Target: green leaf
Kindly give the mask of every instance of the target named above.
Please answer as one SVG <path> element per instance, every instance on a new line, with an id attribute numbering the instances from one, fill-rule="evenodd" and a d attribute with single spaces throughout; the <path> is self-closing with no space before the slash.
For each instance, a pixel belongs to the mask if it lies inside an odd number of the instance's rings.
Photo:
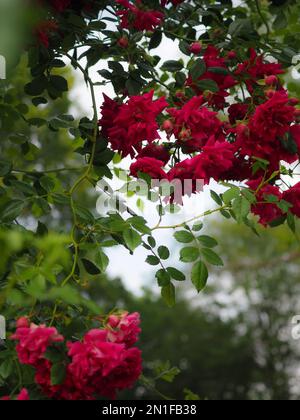
<path id="1" fill-rule="evenodd" d="M 0 160 L 0 177 L 3 177 L 7 175 L 11 172 L 12 168 L 12 164 L 10 162 L 2 160 Z"/>
<path id="2" fill-rule="evenodd" d="M 223 200 L 225 204 L 227 204 L 231 203 L 232 200 L 238 198 L 240 194 L 240 192 L 239 188 L 235 187 L 231 188 L 224 193 L 222 195 Z"/>
<path id="3" fill-rule="evenodd" d="M 25 205 L 24 201 L 18 200 L 12 200 L 8 203 L 7 203 L 0 213 L 0 218 L 2 222 L 4 222 L 8 223 L 13 221 L 18 217 L 19 217 L 23 210 L 25 206 Z"/>
<path id="4" fill-rule="evenodd" d="M 158 257 L 151 255 L 147 257 L 146 262 L 149 264 L 153 266 L 159 265 L 160 261 Z"/>
<path id="5" fill-rule="evenodd" d="M 158 253 L 159 257 L 163 260 L 167 260 L 170 256 L 170 252 L 168 248 L 164 246 L 160 246 L 158 249 Z"/>
<path id="6" fill-rule="evenodd" d="M 172 278 L 173 279 L 179 281 L 185 281 L 186 279 L 186 275 L 177 269 L 173 267 L 169 267 L 166 269 L 169 274 Z"/>
<path id="7" fill-rule="evenodd" d="M 149 44 L 149 50 L 157 48 L 161 43 L 162 39 L 162 32 L 160 31 L 155 31 L 152 35 Z"/>
<path id="8" fill-rule="evenodd" d="M 197 82 L 197 87 L 203 91 L 209 91 L 213 93 L 217 93 L 219 90 L 218 84 L 213 80 L 209 79 L 205 79 Z"/>
<path id="9" fill-rule="evenodd" d="M 151 248 L 155 248 L 156 246 L 156 241 L 154 237 L 150 236 L 148 238 L 148 242 Z"/>
<path id="10" fill-rule="evenodd" d="M 184 243 L 190 243 L 194 241 L 195 239 L 192 233 L 187 231 L 179 231 L 174 234 L 174 238 L 175 238 L 177 242 Z"/>
<path id="11" fill-rule="evenodd" d="M 205 73 L 206 69 L 206 64 L 204 60 L 203 59 L 199 59 L 195 61 L 190 70 L 190 75 L 191 73 L 192 80 L 196 81 L 197 80 Z"/>
<path id="12" fill-rule="evenodd" d="M 191 276 L 192 282 L 198 292 L 198 293 L 204 289 L 207 283 L 208 277 L 208 271 L 206 266 L 202 261 L 198 261 L 193 267 Z"/>
<path id="13" fill-rule="evenodd" d="M 67 80 L 63 77 L 58 75 L 53 75 L 51 76 L 50 77 L 50 83 L 56 90 L 60 92 L 64 92 L 68 91 L 68 84 Z"/>
<path id="14" fill-rule="evenodd" d="M 107 255 L 101 250 L 99 250 L 95 258 L 95 261 L 98 267 L 100 268 L 101 272 L 105 272 L 109 264 L 109 259 Z"/>
<path id="15" fill-rule="evenodd" d="M 97 266 L 91 261 L 87 259 L 83 258 L 81 260 L 84 267 L 88 274 L 93 275 L 99 275 L 101 272 Z"/>
<path id="16" fill-rule="evenodd" d="M 171 277 L 167 270 L 163 269 L 159 269 L 161 270 L 157 271 L 156 276 L 158 283 L 159 286 L 161 287 L 165 287 L 169 285 L 171 281 Z"/>
<path id="17" fill-rule="evenodd" d="M 215 191 L 211 190 L 210 193 L 213 200 L 220 206 L 224 205 L 223 204 L 223 202 L 221 198 Z"/>
<path id="18" fill-rule="evenodd" d="M 192 229 L 194 232 L 198 232 L 202 230 L 203 226 L 203 223 L 202 222 L 198 222 L 194 224 L 192 228 Z"/>
<path id="19" fill-rule="evenodd" d="M 61 385 L 64 381 L 66 377 L 66 369 L 64 364 L 60 363 L 56 363 L 55 365 L 54 363 L 51 369 L 51 384 L 52 386 Z"/>
<path id="20" fill-rule="evenodd" d="M 187 263 L 193 262 L 197 260 L 199 258 L 200 254 L 199 249 L 194 247 L 185 247 L 187 248 L 183 248 L 180 252 L 180 261 Z"/>
<path id="21" fill-rule="evenodd" d="M 95 222 L 94 221 L 94 217 L 90 211 L 86 208 L 83 206 L 76 204 L 74 207 L 76 216 L 84 222 L 91 223 Z"/>
<path id="22" fill-rule="evenodd" d="M 201 251 L 201 253 L 208 263 L 218 266 L 222 266 L 224 265 L 222 260 L 220 256 L 215 253 L 215 252 L 208 248 L 203 248 Z"/>
<path id="23" fill-rule="evenodd" d="M 248 200 L 244 197 L 241 196 L 239 197 L 233 201 L 232 208 L 236 217 L 237 222 L 240 223 L 247 217 L 251 209 L 251 205 Z"/>
<path id="24" fill-rule="evenodd" d="M 287 217 L 287 222 L 290 229 L 294 234 L 296 231 L 295 217 L 294 216 L 292 213 L 288 212 Z"/>
<path id="25" fill-rule="evenodd" d="M 48 176 L 43 176 L 39 181 L 40 185 L 46 190 L 44 191 L 50 192 L 54 189 L 55 185 L 55 183 L 54 179 Z"/>
<path id="26" fill-rule="evenodd" d="M 134 251 L 140 244 L 141 246 L 142 241 L 141 237 L 135 230 L 131 229 L 128 229 L 124 231 L 123 236 L 124 239 L 126 244 L 131 251 Z"/>
<path id="27" fill-rule="evenodd" d="M 175 305 L 176 301 L 176 293 L 174 285 L 170 282 L 171 283 L 167 286 L 162 287 L 161 294 L 164 301 L 167 305 L 168 307 L 172 307 Z"/>
<path id="28" fill-rule="evenodd" d="M 183 66 L 182 62 L 173 60 L 169 60 L 164 63 L 161 68 L 163 71 L 176 72 L 182 70 L 184 66 Z"/>
<path id="29" fill-rule="evenodd" d="M 12 374 L 14 365 L 12 360 L 10 359 L 8 359 L 3 362 L 0 367 L 0 376 L 4 379 L 6 379 Z"/>
<path id="30" fill-rule="evenodd" d="M 218 242 L 213 238 L 209 236 L 205 235 L 202 235 L 198 237 L 198 241 L 204 246 L 208 248 L 213 248 L 217 246 L 218 244 Z"/>

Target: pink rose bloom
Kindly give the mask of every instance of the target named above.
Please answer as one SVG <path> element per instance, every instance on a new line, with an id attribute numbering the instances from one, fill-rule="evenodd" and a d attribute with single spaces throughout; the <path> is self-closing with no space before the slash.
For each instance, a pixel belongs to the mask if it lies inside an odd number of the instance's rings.
<path id="1" fill-rule="evenodd" d="M 18 356 L 20 362 L 24 364 L 28 364 L 34 366 L 44 355 L 48 347 L 52 344 L 57 342 L 61 342 L 65 339 L 61 335 L 60 336 L 55 328 L 48 328 L 42 325 L 41 326 L 37 326 L 33 324 L 27 326 L 22 326 L 18 327 L 15 334 L 11 338 L 18 341 L 16 348 Z M 25 319 L 21 318 L 18 322 L 20 326 L 21 325 L 25 325 Z"/>
<path id="2" fill-rule="evenodd" d="M 140 317 L 139 313 L 128 314 L 128 311 L 119 316 L 115 315 L 111 315 L 108 320 L 107 326 L 108 334 L 108 340 L 112 342 L 119 343 L 124 343 L 127 348 L 132 347 L 138 340 L 139 334 L 141 333 L 140 324 Z"/>

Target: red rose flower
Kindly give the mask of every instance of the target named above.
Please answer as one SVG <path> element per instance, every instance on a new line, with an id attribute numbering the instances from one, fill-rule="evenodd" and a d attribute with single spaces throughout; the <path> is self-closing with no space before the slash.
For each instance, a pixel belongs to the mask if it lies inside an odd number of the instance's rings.
<path id="1" fill-rule="evenodd" d="M 257 191 L 262 182 L 263 178 L 261 178 L 254 180 L 248 181 L 247 184 L 252 191 L 255 192 L 256 198 L 259 203 L 252 205 L 251 210 L 253 214 L 259 216 L 259 223 L 265 226 L 278 219 L 283 215 L 282 211 L 275 203 L 271 202 L 267 202 L 269 196 L 274 196 L 278 198 L 278 201 L 282 200 L 282 194 L 277 186 L 274 186 L 269 184 L 265 185 Z"/>
<path id="2" fill-rule="evenodd" d="M 138 340 L 139 335 L 141 331 L 140 327 L 140 317 L 139 313 L 134 313 L 130 314 L 127 312 L 125 312 L 121 315 L 111 315 L 108 320 L 106 327 L 108 332 L 107 337 L 110 342 L 119 343 L 124 343 L 128 349 L 129 348 L 132 347 Z"/>
<path id="3" fill-rule="evenodd" d="M 160 25 L 164 17 L 163 13 L 158 11 L 152 10 L 145 11 L 142 7 L 143 6 L 141 0 L 136 0 L 134 4 L 133 4 L 127 0 L 117 0 L 117 3 L 125 9 L 117 12 L 118 15 L 121 16 L 121 27 L 124 29 L 128 29 L 133 28 L 139 31 L 143 31 L 144 30 L 149 31 L 153 31 L 156 27 Z"/>
<path id="4" fill-rule="evenodd" d="M 190 100 L 180 109 L 173 108 L 168 110 L 168 113 L 172 116 L 174 128 L 173 131 L 174 135 L 179 139 L 185 151 L 189 153 L 191 152 L 200 151 L 212 135 L 219 136 L 222 134 L 222 129 L 223 125 L 217 117 L 217 113 L 210 111 L 207 107 L 202 106 L 204 101 L 202 96 L 194 97 Z"/>
<path id="5" fill-rule="evenodd" d="M 150 143 L 160 138 L 158 131 L 159 127 L 156 120 L 157 117 L 168 105 L 164 97 L 153 102 L 153 91 L 143 95 L 130 97 L 127 103 L 120 106 L 106 97 L 105 102 L 102 108 L 102 118 L 99 123 L 110 141 L 113 149 L 121 153 L 124 157 L 130 154 L 133 158 L 135 151 L 140 152 L 142 148 L 142 142 L 147 141 Z"/>
<path id="6" fill-rule="evenodd" d="M 211 138 L 207 146 L 204 147 L 202 153 L 194 158 L 193 159 L 195 163 L 195 175 L 197 179 L 203 179 L 205 184 L 209 184 L 211 177 L 218 182 L 222 174 L 232 168 L 234 159 L 234 148 L 230 143 L 226 142 L 215 142 L 214 138 Z"/>
<path id="7" fill-rule="evenodd" d="M 68 343 L 70 360 L 69 371 L 71 373 L 75 383 L 78 388 L 83 389 L 90 395 L 100 395 L 114 398 L 117 390 L 120 390 L 131 387 L 140 376 L 142 369 L 141 352 L 136 348 L 126 349 L 124 344 L 111 343 L 107 341 L 107 331 L 101 330 L 92 330 L 84 337 L 83 342 Z"/>
<path id="8" fill-rule="evenodd" d="M 158 160 L 154 158 L 148 157 L 143 157 L 145 158 L 140 158 L 130 166 L 130 172 L 131 176 L 138 177 L 138 172 L 144 173 L 148 175 L 153 179 L 157 179 L 159 180 L 168 178 L 167 177 L 167 175 L 162 168 L 165 165 L 164 162 Z"/>
<path id="9" fill-rule="evenodd" d="M 156 143 L 151 143 L 142 149 L 140 153 L 139 153 L 137 157 L 138 159 L 146 157 L 153 158 L 157 160 L 161 161 L 166 165 L 169 161 L 171 156 L 167 148 L 162 145 L 154 144 Z"/>
<path id="10" fill-rule="evenodd" d="M 229 120 L 232 125 L 236 124 L 238 120 L 239 121 L 243 121 L 246 116 L 249 108 L 247 104 L 241 103 L 238 103 L 231 105 L 228 110 L 229 116 Z"/>
<path id="11" fill-rule="evenodd" d="M 251 48 L 250 51 L 250 59 L 240 64 L 239 65 L 236 74 L 244 79 L 246 78 L 246 84 L 249 91 L 252 94 L 254 90 L 257 85 L 257 81 L 263 79 L 267 76 L 275 76 L 284 73 L 281 64 L 275 63 L 265 63 L 263 55 L 258 56 L 255 50 Z"/>
<path id="12" fill-rule="evenodd" d="M 224 108 L 225 104 L 225 99 L 229 94 L 227 90 L 236 85 L 236 81 L 229 71 L 224 58 L 220 57 L 220 53 L 218 49 L 213 46 L 208 46 L 206 50 L 203 58 L 205 62 L 207 71 L 198 79 L 200 81 L 209 79 L 215 81 L 219 88 L 219 92 L 210 95 L 206 98 L 208 101 L 209 105 L 213 105 L 217 108 L 220 109 Z M 187 81 L 187 85 L 192 87 L 198 94 L 204 93 L 199 88 L 193 81 L 190 76 Z M 216 68 L 223 69 L 223 72 L 214 72 L 209 69 Z"/>
<path id="13" fill-rule="evenodd" d="M 300 183 L 297 183 L 296 185 L 292 187 L 288 190 L 283 193 L 283 199 L 291 204 L 293 206 L 289 209 L 293 214 L 300 218 Z"/>
<path id="14" fill-rule="evenodd" d="M 258 106 L 253 116 L 250 121 L 250 129 L 257 135 L 261 137 L 265 141 L 273 141 L 283 136 L 287 133 L 291 124 L 294 120 L 295 108 L 289 105 L 289 99 L 287 93 L 283 92 L 275 92 L 273 96 L 263 104 Z"/>
<path id="15" fill-rule="evenodd" d="M 18 341 L 16 349 L 20 363 L 27 364 L 34 366 L 44 355 L 47 349 L 51 344 L 64 341 L 64 338 L 60 335 L 54 327 L 48 328 L 42 325 L 37 327 L 34 323 L 29 326 L 23 327 L 18 327 L 15 334 L 11 338 Z"/>

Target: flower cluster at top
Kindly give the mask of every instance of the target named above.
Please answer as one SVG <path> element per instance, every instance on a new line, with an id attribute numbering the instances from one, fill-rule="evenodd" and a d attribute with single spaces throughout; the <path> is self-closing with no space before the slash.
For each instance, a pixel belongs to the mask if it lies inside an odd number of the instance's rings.
<path id="1" fill-rule="evenodd" d="M 140 318 L 138 313 L 129 314 L 126 312 L 109 316 L 103 329 L 93 329 L 86 333 L 82 341 L 66 342 L 63 336 L 59 334 L 56 328 L 43 325 L 30 324 L 27 318 L 20 318 L 17 323 L 17 329 L 12 339 L 17 341 L 16 349 L 20 364 L 31 365 L 35 370 L 35 381 L 44 395 L 52 399 L 63 400 L 93 400 L 100 397 L 115 398 L 117 392 L 132 387 L 141 375 L 142 367 L 141 351 L 134 346 L 141 331 L 140 326 Z M 52 373 L 55 362 L 60 371 L 65 371 L 65 376 L 60 383 L 53 382 Z M 24 389 L 17 399 L 29 399 L 28 393 Z M 54 360 L 51 354 L 57 355 Z"/>
<path id="2" fill-rule="evenodd" d="M 275 184 L 280 178 L 281 161 L 291 164 L 298 161 L 300 146 L 300 110 L 296 108 L 299 100 L 289 97 L 280 80 L 280 76 L 284 71 L 279 63 L 268 62 L 253 50 L 249 51 L 249 59 L 243 62 L 239 62 L 234 52 L 223 54 L 213 46 L 209 46 L 201 51 L 206 68 L 197 80 L 192 80 L 192 74 L 188 77 L 184 88 L 171 98 L 172 106 L 168 104 L 167 98 L 163 97 L 155 100 L 153 91 L 137 96 L 131 96 L 125 103 L 105 97 L 102 109 L 102 117 L 99 122 L 103 136 L 109 140 L 112 148 L 124 157 L 129 155 L 137 160 L 131 165 L 131 175 L 138 177 L 140 173 L 144 173 L 155 179 L 172 181 L 177 180 L 204 180 L 206 185 L 212 180 L 245 182 L 258 199 L 252 207 L 253 213 L 258 215 L 262 224 L 266 225 L 283 216 L 289 210 L 300 218 L 300 184 L 284 192 Z M 207 81 L 213 82 L 217 87 L 215 91 L 203 90 Z M 190 47 L 193 52 L 199 54 L 201 50 L 197 42 Z M 270 202 L 266 202 L 269 195 L 277 199 Z M 161 133 L 165 132 L 165 140 L 161 139 Z"/>
<path id="3" fill-rule="evenodd" d="M 141 31 L 153 31 L 164 22 L 164 8 L 170 4 L 176 7 L 184 0 L 161 0 L 159 5 L 161 10 L 152 10 L 146 7 L 141 0 L 130 1 L 126 0 L 116 0 L 117 9 L 116 14 L 120 19 L 120 25 L 121 29 L 125 29 Z M 42 21 L 35 30 L 36 35 L 39 42 L 49 49 L 50 39 L 52 35 L 60 32 L 58 23 L 55 15 L 66 13 L 69 9 L 77 13 L 81 11 L 87 13 L 91 11 L 99 10 L 99 5 L 93 0 L 37 0 L 42 7 L 48 7 L 52 13 L 51 19 L 47 19 Z"/>

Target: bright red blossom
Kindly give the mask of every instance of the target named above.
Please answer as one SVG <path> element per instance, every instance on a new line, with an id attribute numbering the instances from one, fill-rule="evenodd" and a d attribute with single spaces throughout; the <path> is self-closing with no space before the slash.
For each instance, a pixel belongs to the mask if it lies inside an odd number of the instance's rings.
<path id="1" fill-rule="evenodd" d="M 59 385 L 53 385 L 51 379 L 52 362 L 45 358 L 45 354 L 49 347 L 64 341 L 63 337 L 57 333 L 56 329 L 43 326 L 30 325 L 27 318 L 20 318 L 17 322 L 17 331 L 11 338 L 18 341 L 17 350 L 19 361 L 35 368 L 35 381 L 40 387 L 44 394 L 55 400 L 91 400 L 101 396 L 114 398 L 117 391 L 131 387 L 139 377 L 142 371 L 142 362 L 140 349 L 131 347 L 137 342 L 140 331 L 140 318 L 138 313 L 130 314 L 126 312 L 119 315 L 110 316 L 105 329 L 92 329 L 84 336 L 83 340 L 67 344 L 68 348 L 69 364 L 66 363 L 66 374 L 63 383 Z M 28 399 L 27 391 L 23 389 L 17 399 Z"/>
<path id="2" fill-rule="evenodd" d="M 124 343 L 127 348 L 131 347 L 137 342 L 139 334 L 141 333 L 140 324 L 140 317 L 139 313 L 134 313 L 130 314 L 127 312 L 122 313 L 124 314 L 118 315 L 111 315 L 108 320 L 106 327 L 108 332 L 108 337 L 109 341 L 116 343 Z"/>
<path id="3" fill-rule="evenodd" d="M 137 177 L 138 177 L 139 172 L 144 173 L 148 175 L 152 178 L 161 180 L 162 179 L 166 179 L 167 175 L 162 168 L 163 168 L 164 164 L 165 163 L 154 158 L 148 157 L 143 157 L 145 158 L 140 158 L 130 166 L 130 172 L 132 176 Z"/>
<path id="4" fill-rule="evenodd" d="M 152 10 L 147 11 L 143 10 L 143 5 L 141 0 L 137 0 L 133 3 L 127 0 L 117 0 L 117 3 L 123 7 L 124 9 L 117 12 L 117 13 L 121 18 L 121 28 L 126 29 L 132 28 L 142 32 L 144 30 L 149 31 L 153 31 L 156 27 L 160 25 L 164 17 L 163 13 L 158 11 Z"/>
<path id="5" fill-rule="evenodd" d="M 39 326 L 32 324 L 30 326 L 22 327 L 18 327 L 15 334 L 11 338 L 18 341 L 17 347 L 16 348 L 20 362 L 24 364 L 28 364 L 34 366 L 39 360 L 43 358 L 45 353 L 47 349 L 51 344 L 61 342 L 64 340 L 62 336 L 58 334 L 56 328 L 52 327 L 49 328 L 43 325 Z"/>
<path id="6" fill-rule="evenodd" d="M 213 135 L 218 137 L 222 135 L 222 129 L 223 125 L 217 117 L 217 113 L 211 111 L 207 108 L 203 106 L 204 101 L 202 96 L 195 96 L 180 109 L 172 108 L 167 111 L 172 117 L 174 126 L 173 133 L 183 145 L 185 151 L 189 153 L 191 152 L 200 151 L 207 142 L 209 138 Z"/>
<path id="7" fill-rule="evenodd" d="M 280 191 L 279 187 L 268 184 L 263 186 L 263 178 L 259 178 L 259 179 L 248 181 L 247 184 L 251 190 L 255 192 L 256 198 L 258 203 L 252 205 L 252 211 L 255 215 L 259 216 L 259 221 L 262 225 L 266 226 L 276 220 L 280 218 L 283 214 L 282 210 L 278 207 L 276 203 L 272 202 L 268 202 L 268 196 L 274 196 L 278 198 L 278 201 L 282 200 L 282 194 Z"/>
<path id="8" fill-rule="evenodd" d="M 300 218 L 300 183 L 297 183 L 296 185 L 292 187 L 288 190 L 283 193 L 283 199 L 292 205 L 290 209 L 291 213 Z"/>
<path id="9" fill-rule="evenodd" d="M 106 97 L 102 109 L 102 118 L 99 123 L 110 141 L 113 149 L 121 153 L 124 157 L 130 154 L 133 158 L 136 152 L 140 152 L 142 148 L 142 142 L 147 141 L 150 143 L 160 138 L 158 131 L 159 127 L 156 120 L 157 117 L 168 105 L 164 97 L 154 101 L 153 99 L 154 91 L 138 96 L 132 96 L 127 103 L 120 105 Z"/>

